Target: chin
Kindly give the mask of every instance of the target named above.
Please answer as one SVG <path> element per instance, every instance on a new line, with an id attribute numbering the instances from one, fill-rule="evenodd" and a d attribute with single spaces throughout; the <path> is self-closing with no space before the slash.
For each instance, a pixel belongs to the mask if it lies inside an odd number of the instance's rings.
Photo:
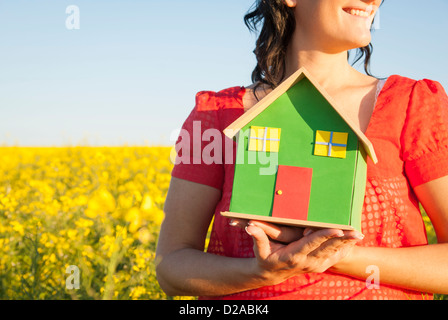
<path id="1" fill-rule="evenodd" d="M 364 47 L 368 46 L 371 42 L 372 39 L 370 35 L 368 37 L 364 37 L 366 38 L 364 39 L 361 41 L 360 42 L 360 46 L 358 47 Z"/>
<path id="2" fill-rule="evenodd" d="M 354 49 L 362 48 L 368 46 L 371 42 L 372 38 L 371 38 L 370 34 L 367 36 L 360 38 L 359 37 L 353 41 L 352 42 L 349 50 Z"/>

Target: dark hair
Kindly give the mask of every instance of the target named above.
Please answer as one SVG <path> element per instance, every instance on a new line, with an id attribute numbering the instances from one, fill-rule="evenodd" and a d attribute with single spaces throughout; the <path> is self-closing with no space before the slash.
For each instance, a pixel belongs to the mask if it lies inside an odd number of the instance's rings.
<path id="1" fill-rule="evenodd" d="M 244 17 L 244 21 L 249 30 L 253 32 L 257 32 L 261 24 L 262 26 L 256 44 L 254 52 L 257 60 L 257 64 L 251 76 L 253 82 L 256 83 L 256 88 L 261 84 L 266 84 L 272 88 L 278 86 L 285 76 L 285 61 L 286 51 L 296 27 L 296 23 L 293 9 L 288 7 L 283 0 L 256 0 L 255 2 Z M 373 49 L 372 43 L 367 46 L 357 49 L 357 53 L 352 64 L 359 62 L 364 58 L 364 69 L 367 74 L 371 76 L 370 67 L 370 61 Z"/>

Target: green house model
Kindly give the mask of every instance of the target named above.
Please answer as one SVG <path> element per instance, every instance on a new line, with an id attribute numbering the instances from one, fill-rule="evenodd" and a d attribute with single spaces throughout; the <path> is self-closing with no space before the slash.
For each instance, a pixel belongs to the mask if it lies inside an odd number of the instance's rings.
<path id="1" fill-rule="evenodd" d="M 367 155 L 377 164 L 377 159 L 371 143 L 335 103 L 322 87 L 321 87 L 303 67 L 223 131 L 230 138 L 237 136 L 237 149 L 233 188 L 229 212 L 221 212 L 223 216 L 235 218 L 257 220 L 296 226 L 306 226 L 322 228 L 337 228 L 345 230 L 361 230 L 361 214 L 366 183 Z"/>

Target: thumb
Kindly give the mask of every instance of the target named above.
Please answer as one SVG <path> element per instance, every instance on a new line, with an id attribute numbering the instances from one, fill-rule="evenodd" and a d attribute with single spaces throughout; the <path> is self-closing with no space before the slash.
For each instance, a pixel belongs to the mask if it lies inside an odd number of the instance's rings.
<path id="1" fill-rule="evenodd" d="M 245 231 L 252 237 L 254 244 L 254 252 L 257 257 L 264 260 L 265 259 L 271 254 L 270 243 L 269 239 L 265 232 L 260 228 L 250 223 L 246 226 Z"/>

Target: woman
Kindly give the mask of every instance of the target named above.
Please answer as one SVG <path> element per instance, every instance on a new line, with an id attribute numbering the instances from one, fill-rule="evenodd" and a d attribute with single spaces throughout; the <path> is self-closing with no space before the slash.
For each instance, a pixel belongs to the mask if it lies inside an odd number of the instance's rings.
<path id="1" fill-rule="evenodd" d="M 230 221 L 219 214 L 229 208 L 233 177 L 233 164 L 193 162 L 176 164 L 165 206 L 166 216 L 161 229 L 157 252 L 157 273 L 160 286 L 170 295 L 190 295 L 213 298 L 230 299 L 429 299 L 433 293 L 448 293 L 448 204 L 443 197 L 448 191 L 448 97 L 439 83 L 428 80 L 416 81 L 398 76 L 391 76 L 385 82 L 358 72 L 349 65 L 346 53 L 359 47 L 366 57 L 366 67 L 370 56 L 370 28 L 381 0 L 259 0 L 251 13 L 246 16 L 246 24 L 263 23 L 255 52 L 258 63 L 253 75 L 254 85 L 248 88 L 236 87 L 217 92 L 198 92 L 195 107 L 183 128 L 191 134 L 194 121 L 201 121 L 201 130 L 212 128 L 223 130 L 285 79 L 301 67 L 305 67 L 366 134 L 373 144 L 379 160 L 377 165 L 368 160 L 368 173 L 361 232 L 330 229 L 316 230 L 277 226 L 255 221 Z M 429 245 L 418 205 L 419 200 L 434 224 L 439 244 Z M 213 228 L 207 254 L 203 252 L 208 226 L 214 216 Z"/>

